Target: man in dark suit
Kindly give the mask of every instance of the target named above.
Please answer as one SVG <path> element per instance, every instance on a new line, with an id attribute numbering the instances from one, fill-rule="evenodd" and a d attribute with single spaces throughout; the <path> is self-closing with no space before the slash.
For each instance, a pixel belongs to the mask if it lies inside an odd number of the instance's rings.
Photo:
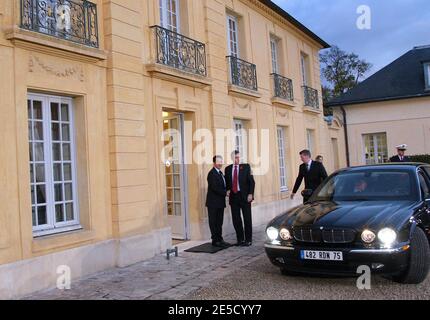
<path id="1" fill-rule="evenodd" d="M 226 199 L 227 191 L 225 178 L 221 170 L 223 165 L 223 159 L 220 155 L 213 158 L 213 169 L 209 173 L 207 178 L 208 184 L 208 189 L 206 202 L 206 206 L 208 209 L 209 224 L 212 237 L 212 245 L 217 247 L 226 248 L 231 246 L 223 240 L 222 233 L 222 229 L 224 218 L 224 210 L 226 207 Z"/>
<path id="2" fill-rule="evenodd" d="M 326 171 L 322 163 L 315 161 L 311 160 L 311 152 L 308 150 L 304 150 L 300 152 L 300 156 L 303 163 L 304 164 L 300 165 L 299 172 L 293 191 L 291 195 L 291 199 L 294 199 L 295 195 L 300 187 L 304 178 L 305 181 L 305 189 L 309 189 L 315 191 L 319 186 L 328 176 Z M 304 204 L 309 200 L 309 197 L 304 197 Z"/>
<path id="3" fill-rule="evenodd" d="M 232 217 L 233 224 L 236 232 L 237 240 L 236 246 L 252 246 L 252 216 L 251 205 L 254 199 L 255 182 L 252 173 L 250 165 L 241 163 L 241 156 L 239 151 L 235 151 L 232 155 L 233 161 L 234 163 L 226 168 L 225 174 L 229 199 L 229 203 L 231 207 Z M 243 215 L 243 222 L 241 215 L 241 210 Z"/>
<path id="4" fill-rule="evenodd" d="M 397 153 L 397 155 L 390 158 L 390 162 L 397 163 L 407 162 L 411 162 L 410 158 L 406 156 L 405 155 L 408 146 L 405 144 L 403 144 L 396 147 L 398 155 Z"/>

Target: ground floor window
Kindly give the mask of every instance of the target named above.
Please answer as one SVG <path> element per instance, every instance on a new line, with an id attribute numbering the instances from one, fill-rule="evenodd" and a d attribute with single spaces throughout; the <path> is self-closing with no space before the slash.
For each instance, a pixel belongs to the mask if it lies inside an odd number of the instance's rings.
<path id="1" fill-rule="evenodd" d="M 241 155 L 242 161 L 245 162 L 247 161 L 247 135 L 245 127 L 244 121 L 235 118 L 234 122 L 234 126 L 235 138 L 234 142 L 235 150 L 239 151 Z"/>
<path id="2" fill-rule="evenodd" d="M 287 180 L 286 156 L 285 145 L 286 141 L 285 132 L 285 128 L 283 127 L 278 126 L 277 129 L 278 154 L 279 162 L 280 186 L 281 192 L 283 192 L 288 191 Z"/>
<path id="3" fill-rule="evenodd" d="M 35 236 L 39 236 L 54 233 L 68 231 L 73 229 L 80 228 L 77 203 L 75 149 L 74 140 L 73 111 L 72 99 L 68 98 L 33 94 L 28 94 L 28 128 L 30 164 L 29 162 L 33 231 Z"/>
<path id="4" fill-rule="evenodd" d="M 312 154 L 314 156 L 315 141 L 314 130 L 310 129 L 307 129 L 306 132 L 307 148 Z"/>
<path id="5" fill-rule="evenodd" d="M 387 137 L 386 133 L 375 133 L 371 134 L 363 134 L 364 148 L 364 153 L 363 157 L 365 160 L 365 164 L 368 165 L 383 163 L 388 161 Z"/>

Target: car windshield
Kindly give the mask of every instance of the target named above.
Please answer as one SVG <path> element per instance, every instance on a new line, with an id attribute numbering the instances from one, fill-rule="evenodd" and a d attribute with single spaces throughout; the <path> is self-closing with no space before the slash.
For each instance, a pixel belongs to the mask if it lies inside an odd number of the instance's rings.
<path id="1" fill-rule="evenodd" d="M 312 197 L 311 201 L 366 201 L 389 200 L 411 200 L 415 201 L 419 199 L 419 195 L 417 187 L 416 178 L 413 172 L 409 171 L 393 170 L 368 170 L 358 171 L 346 171 L 335 174 L 318 189 Z"/>

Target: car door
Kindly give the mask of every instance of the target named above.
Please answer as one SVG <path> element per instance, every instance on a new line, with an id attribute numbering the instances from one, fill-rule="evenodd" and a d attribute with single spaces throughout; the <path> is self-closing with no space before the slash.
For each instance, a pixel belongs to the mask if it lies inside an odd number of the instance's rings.
<path id="1" fill-rule="evenodd" d="M 430 176 L 425 169 L 426 168 L 420 168 L 418 171 L 418 175 L 420 186 L 420 190 L 422 194 L 423 204 L 423 206 L 421 210 L 422 214 L 420 215 L 420 219 L 423 225 L 423 226 L 427 232 L 427 235 L 430 228 Z"/>

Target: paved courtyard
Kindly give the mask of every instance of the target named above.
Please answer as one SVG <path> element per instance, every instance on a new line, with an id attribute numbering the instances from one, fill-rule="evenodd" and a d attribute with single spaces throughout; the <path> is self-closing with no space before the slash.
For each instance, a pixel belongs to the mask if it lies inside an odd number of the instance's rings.
<path id="1" fill-rule="evenodd" d="M 181 252 L 177 258 L 173 257 L 168 261 L 163 254 L 150 260 L 126 268 L 109 270 L 72 283 L 72 289 L 66 291 L 54 290 L 38 293 L 26 299 L 69 299 L 102 300 L 155 299 L 223 299 L 231 300 L 254 299 L 415 299 L 430 299 L 430 279 L 420 285 L 399 285 L 379 277 L 374 277 L 371 290 L 357 290 L 355 278 L 290 277 L 282 276 L 277 268 L 271 265 L 265 256 L 263 245 L 264 234 L 262 226 L 256 233 L 256 241 L 254 246 L 249 248 L 231 248 L 213 255 Z"/>

